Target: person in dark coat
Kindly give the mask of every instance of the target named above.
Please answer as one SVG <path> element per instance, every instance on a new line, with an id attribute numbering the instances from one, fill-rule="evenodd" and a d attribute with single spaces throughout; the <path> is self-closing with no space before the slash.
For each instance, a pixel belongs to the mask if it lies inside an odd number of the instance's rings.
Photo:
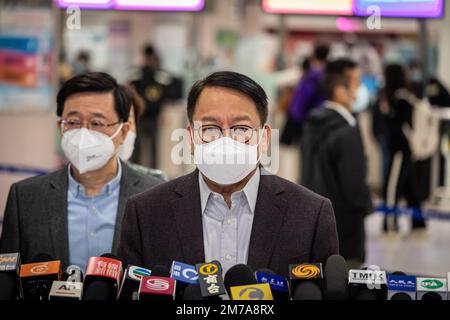
<path id="1" fill-rule="evenodd" d="M 370 212 L 371 202 L 369 189 L 366 183 L 366 161 L 361 138 L 357 123 L 350 110 L 355 99 L 357 90 L 360 84 L 359 68 L 352 60 L 341 59 L 328 64 L 325 71 L 324 83 L 327 99 L 321 107 L 312 112 L 304 128 L 302 146 L 303 160 L 302 181 L 304 186 L 330 199 L 334 208 L 339 240 L 340 254 L 347 259 L 352 267 L 358 267 L 365 261 L 365 242 L 364 219 L 365 215 Z"/>

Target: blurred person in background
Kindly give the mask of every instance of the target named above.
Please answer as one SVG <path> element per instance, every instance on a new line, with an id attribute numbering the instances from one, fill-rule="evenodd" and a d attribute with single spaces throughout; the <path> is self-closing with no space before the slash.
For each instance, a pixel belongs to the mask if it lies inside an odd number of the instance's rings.
<path id="1" fill-rule="evenodd" d="M 73 75 L 78 75 L 87 73 L 91 71 L 91 67 L 90 65 L 91 61 L 91 57 L 89 52 L 85 51 L 80 51 L 77 56 L 72 68 L 73 72 Z"/>
<path id="2" fill-rule="evenodd" d="M 70 164 L 60 170 L 46 175 L 34 177 L 15 183 L 11 186 L 5 210 L 3 228 L 0 240 L 0 253 L 20 252 L 22 262 L 30 262 L 38 253 L 45 253 L 61 261 L 63 268 L 74 263 L 84 270 L 89 257 L 98 256 L 106 252 L 117 254 L 118 241 L 126 202 L 129 197 L 149 189 L 162 181 L 135 171 L 118 159 L 116 154 L 119 147 L 125 140 L 130 128 L 128 121 L 131 105 L 131 98 L 127 91 L 106 73 L 93 72 L 72 77 L 60 89 L 57 96 L 57 125 L 62 136 L 61 146 Z"/>
<path id="3" fill-rule="evenodd" d="M 137 92 L 144 100 L 144 109 L 138 125 L 138 134 L 142 140 L 148 139 L 150 148 L 150 163 L 147 165 L 152 168 L 158 168 L 158 139 L 159 127 L 158 120 L 162 109 L 166 101 L 171 98 L 171 89 L 174 83 L 174 79 L 169 73 L 162 70 L 160 58 L 155 49 L 152 45 L 146 45 L 143 49 L 143 65 L 140 69 L 136 78 L 130 82 Z M 137 143 L 135 149 L 135 159 L 137 163 L 141 163 L 142 149 L 141 143 Z"/>
<path id="4" fill-rule="evenodd" d="M 308 60 L 308 63 L 304 65 L 306 72 L 301 78 L 300 81 L 296 87 L 289 107 L 286 127 L 289 127 L 289 136 L 282 138 L 282 142 L 289 143 L 300 140 L 303 123 L 312 109 L 322 104 L 325 99 L 323 88 L 323 71 L 327 62 L 329 51 L 329 47 L 324 45 L 320 45 L 315 48 L 314 53 Z"/>
<path id="5" fill-rule="evenodd" d="M 365 241 L 364 218 L 370 211 L 372 207 L 369 188 L 366 183 L 367 168 L 363 145 L 356 118 L 352 114 L 352 108 L 357 97 L 357 92 L 360 85 L 360 72 L 356 63 L 347 59 L 341 59 L 329 63 L 325 69 L 324 80 L 324 86 L 327 100 L 323 103 L 322 107 L 312 111 L 305 124 L 302 140 L 303 163 L 302 184 L 308 188 L 330 199 L 334 208 L 338 233 L 340 253 L 348 261 L 350 268 L 359 268 L 365 259 Z"/>
<path id="6" fill-rule="evenodd" d="M 150 175 L 162 180 L 167 181 L 168 177 L 162 170 L 151 168 L 146 167 L 135 163 L 134 149 L 136 145 L 140 143 L 140 137 L 137 133 L 137 125 L 144 108 L 144 102 L 133 87 L 127 84 L 125 87 L 132 99 L 132 105 L 130 109 L 130 112 L 128 121 L 130 125 L 130 129 L 122 145 L 118 149 L 117 153 L 121 160 L 127 163 L 131 168 L 140 172 L 146 174 Z"/>
<path id="7" fill-rule="evenodd" d="M 412 119 L 414 108 L 409 99 L 405 99 L 406 95 L 413 94 L 410 88 L 405 69 L 400 64 L 391 64 L 386 66 L 384 73 L 385 83 L 385 87 L 381 92 L 379 101 L 377 107 L 386 131 L 387 143 L 387 150 L 389 155 L 387 176 L 384 182 L 383 191 L 385 204 L 394 211 L 394 214 L 385 216 L 383 226 L 383 231 L 392 230 L 398 230 L 397 216 L 395 211 L 401 198 L 405 198 L 408 207 L 413 209 L 412 228 L 421 228 L 425 227 L 425 222 L 421 214 L 421 204 L 426 198 L 419 180 L 420 164 L 412 159 L 412 154 L 408 139 L 404 131 L 404 126 L 408 125 L 412 128 Z"/>

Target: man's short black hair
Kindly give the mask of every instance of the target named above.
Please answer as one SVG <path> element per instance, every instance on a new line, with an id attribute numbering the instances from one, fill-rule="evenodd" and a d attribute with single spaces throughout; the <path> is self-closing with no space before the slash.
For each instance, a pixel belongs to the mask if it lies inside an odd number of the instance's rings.
<path id="1" fill-rule="evenodd" d="M 332 99 L 334 95 L 334 91 L 337 86 L 349 86 L 349 78 L 347 72 L 358 67 L 357 63 L 349 59 L 340 59 L 328 63 L 325 69 L 324 82 L 324 86 L 325 94 L 327 99 Z"/>
<path id="2" fill-rule="evenodd" d="M 263 88 L 252 79 L 242 74 L 229 71 L 222 71 L 220 72 L 216 72 L 211 74 L 204 79 L 196 82 L 191 89 L 188 96 L 187 111 L 189 120 L 192 124 L 196 105 L 199 97 L 203 90 L 207 87 L 222 87 L 234 90 L 247 96 L 253 101 L 256 107 L 262 124 L 266 123 L 268 116 L 268 98 Z"/>
<path id="3" fill-rule="evenodd" d="M 315 47 L 314 52 L 314 56 L 317 60 L 325 62 L 328 58 L 329 52 L 330 51 L 329 46 L 323 44 Z"/>
<path id="4" fill-rule="evenodd" d="M 120 121 L 127 122 L 129 116 L 132 100 L 129 93 L 127 91 L 123 86 L 119 85 L 115 79 L 107 73 L 99 72 L 89 72 L 89 73 L 78 75 L 66 81 L 59 90 L 57 97 L 57 116 L 62 117 L 65 102 L 70 96 L 81 93 L 106 93 L 111 92 L 114 97 L 114 106 Z"/>

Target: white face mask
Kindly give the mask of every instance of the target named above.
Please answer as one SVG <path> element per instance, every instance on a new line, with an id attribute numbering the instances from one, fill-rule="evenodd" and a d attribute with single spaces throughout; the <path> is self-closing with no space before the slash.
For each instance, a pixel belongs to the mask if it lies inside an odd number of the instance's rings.
<path id="1" fill-rule="evenodd" d="M 122 127 L 122 123 L 118 129 L 111 137 L 105 134 L 85 128 L 75 129 L 68 131 L 64 133 L 61 142 L 61 146 L 67 159 L 76 167 L 81 174 L 99 169 L 103 167 L 115 153 L 115 147 L 112 140 L 120 131 Z"/>
<path id="2" fill-rule="evenodd" d="M 133 153 L 135 144 L 136 137 L 136 133 L 135 132 L 130 130 L 127 135 L 123 143 L 118 149 L 117 153 L 120 158 L 124 161 L 128 161 L 131 157 Z"/>
<path id="3" fill-rule="evenodd" d="M 257 145 L 252 145 L 238 142 L 228 137 L 223 137 L 206 144 L 195 144 L 194 155 L 194 160 L 200 172 L 209 179 L 221 185 L 229 185 L 237 183 L 242 180 L 255 169 L 260 159 L 258 155 L 258 146 L 262 136 Z"/>

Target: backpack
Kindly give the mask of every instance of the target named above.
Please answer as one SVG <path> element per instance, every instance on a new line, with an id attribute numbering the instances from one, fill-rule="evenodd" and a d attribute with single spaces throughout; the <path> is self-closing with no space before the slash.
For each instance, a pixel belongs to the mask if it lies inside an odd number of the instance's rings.
<path id="1" fill-rule="evenodd" d="M 412 116 L 412 127 L 405 123 L 402 129 L 407 139 L 414 159 L 417 160 L 424 160 L 430 158 L 438 151 L 440 138 L 439 129 L 439 120 L 438 116 L 426 98 L 422 99 L 418 99 L 414 94 L 405 89 L 401 89 L 396 92 L 396 98 L 405 100 L 413 107 Z"/>

